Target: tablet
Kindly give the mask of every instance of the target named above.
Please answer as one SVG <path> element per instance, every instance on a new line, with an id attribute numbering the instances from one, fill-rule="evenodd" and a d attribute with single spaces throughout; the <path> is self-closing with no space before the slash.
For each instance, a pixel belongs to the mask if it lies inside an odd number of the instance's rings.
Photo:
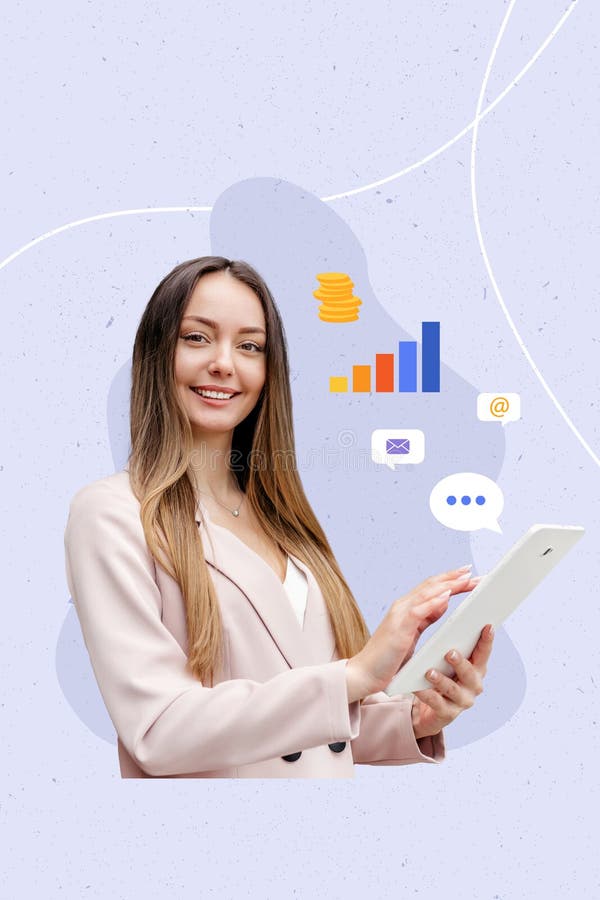
<path id="1" fill-rule="evenodd" d="M 485 575 L 481 581 L 396 674 L 385 690 L 389 696 L 432 688 L 432 684 L 424 676 L 431 667 L 452 678 L 455 669 L 443 658 L 450 649 L 457 649 L 464 657 L 469 658 L 486 624 L 498 625 L 504 621 L 580 539 L 584 532 L 582 526 L 533 525 L 514 545 L 491 572 Z"/>

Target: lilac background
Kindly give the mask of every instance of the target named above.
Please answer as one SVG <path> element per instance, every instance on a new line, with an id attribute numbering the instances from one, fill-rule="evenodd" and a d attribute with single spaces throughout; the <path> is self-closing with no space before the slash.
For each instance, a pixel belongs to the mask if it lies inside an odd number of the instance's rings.
<path id="1" fill-rule="evenodd" d="M 2 638 L 3 721 L 2 818 L 9 861 L 2 876 L 8 897 L 36 890 L 45 897 L 165 897 L 196 889 L 202 897 L 329 897 L 357 893 L 486 898 L 545 896 L 579 897 L 599 884 L 592 839 L 597 797 L 598 465 L 560 416 L 524 358 L 494 294 L 475 233 L 469 176 L 471 131 L 428 163 L 385 185 L 327 203 L 317 201 L 399 172 L 446 143 L 473 120 L 483 77 L 507 4 L 349 4 L 180 5 L 172 15 L 151 4 L 14 8 L 5 29 L 7 157 L 1 281 L 4 301 L 3 391 L 7 422 L 0 471 L 6 508 L 2 528 L 9 612 Z M 176 262 L 210 252 L 247 256 L 268 278 L 283 311 L 290 344 L 299 450 L 339 446 L 351 430 L 366 447 L 371 427 L 421 427 L 435 438 L 424 464 L 398 472 L 396 509 L 387 468 L 374 475 L 370 501 L 361 480 L 357 522 L 349 529 L 348 493 L 358 485 L 352 472 L 314 468 L 304 474 L 305 485 L 372 628 L 395 595 L 441 565 L 473 561 L 484 573 L 532 521 L 584 523 L 589 533 L 547 583 L 506 623 L 481 703 L 448 729 L 449 756 L 442 766 L 357 767 L 355 782 L 122 782 L 110 736 L 91 729 L 64 687 L 79 644 L 64 575 L 62 538 L 69 500 L 79 486 L 122 467 L 119 413 L 136 324 L 154 286 Z M 599 451 L 597 237 L 598 64 L 594 62 L 598 12 L 591 3 L 579 0 L 552 43 L 478 129 L 476 176 L 482 232 L 496 281 L 524 342 L 560 402 L 596 455 Z M 309 344 L 322 336 L 310 292 L 318 261 L 334 251 L 348 255 L 362 305 L 359 324 L 336 328 L 332 359 L 369 362 L 385 335 L 418 337 L 421 319 L 441 319 L 445 390 L 439 397 L 365 399 L 327 395 L 321 375 L 336 373 Z M 474 459 L 504 490 L 503 534 L 448 532 L 421 511 L 428 483 Z M 509 86 L 570 6 L 554 0 L 542 4 L 516 2 L 491 73 L 483 107 Z M 503 431 L 473 420 L 477 391 L 519 390 L 524 419 Z M 145 212 L 69 227 L 9 259 L 34 239 L 77 220 L 111 211 L 213 205 L 207 212 Z M 398 532 L 390 518 L 407 502 L 414 529 Z"/>

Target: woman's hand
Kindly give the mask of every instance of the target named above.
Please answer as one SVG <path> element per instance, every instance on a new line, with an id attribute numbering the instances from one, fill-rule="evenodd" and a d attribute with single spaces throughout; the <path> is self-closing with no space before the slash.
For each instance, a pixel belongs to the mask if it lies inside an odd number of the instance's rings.
<path id="1" fill-rule="evenodd" d="M 448 677 L 435 670 L 429 670 L 425 676 L 433 685 L 433 689 L 424 690 L 415 692 L 415 699 L 412 709 L 413 730 L 417 739 L 437 734 L 463 711 L 473 706 L 475 699 L 483 690 L 482 682 L 486 673 L 493 642 L 493 627 L 487 624 L 482 631 L 478 642 L 468 661 L 457 651 L 449 651 L 445 658 L 452 666 L 455 672 L 455 677 Z M 454 659 L 452 653 L 457 653 Z"/>
<path id="2" fill-rule="evenodd" d="M 361 651 L 346 663 L 349 702 L 384 689 L 411 655 L 421 634 L 431 624 L 439 619 L 447 611 L 450 595 L 472 590 L 480 579 L 470 577 L 470 565 L 428 578 L 406 595 L 394 601 L 381 623 Z"/>

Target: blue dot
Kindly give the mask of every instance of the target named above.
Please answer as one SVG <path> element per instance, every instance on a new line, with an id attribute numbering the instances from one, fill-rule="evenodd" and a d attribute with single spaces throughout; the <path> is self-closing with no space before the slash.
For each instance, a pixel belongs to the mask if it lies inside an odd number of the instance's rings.
<path id="1" fill-rule="evenodd" d="M 464 495 L 461 499 L 461 503 L 466 506 L 470 504 L 471 500 L 470 496 Z"/>
<path id="2" fill-rule="evenodd" d="M 476 503 L 481 506 L 485 504 L 486 500 L 485 496 L 480 495 L 476 497 Z"/>
<path id="3" fill-rule="evenodd" d="M 447 504 L 450 505 L 454 505 L 456 502 L 456 497 L 452 495 L 451 495 L 447 497 Z"/>

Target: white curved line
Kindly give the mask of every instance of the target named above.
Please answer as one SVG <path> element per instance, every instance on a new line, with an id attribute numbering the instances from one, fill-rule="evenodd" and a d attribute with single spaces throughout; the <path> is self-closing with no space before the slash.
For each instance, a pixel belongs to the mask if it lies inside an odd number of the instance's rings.
<path id="1" fill-rule="evenodd" d="M 27 250 L 51 237 L 75 227 L 88 223 L 121 216 L 151 213 L 164 212 L 205 211 L 211 211 L 212 207 L 205 206 L 197 207 L 170 207 L 146 208 L 109 212 L 92 216 L 71 222 L 49 231 L 33 240 L 22 247 L 9 256 L 0 263 L 0 271 L 6 266 Z"/>
<path id="2" fill-rule="evenodd" d="M 104 213 L 71 222 L 47 232 L 23 246 L 0 262 L 0 270 L 37 244 L 64 231 L 88 223 L 119 216 L 171 212 L 212 212 L 213 206 L 186 206 L 184 207 L 171 207 L 145 208 Z M 324 202 L 355 195 L 399 178 L 420 167 L 439 155 L 459 140 L 475 126 L 475 119 L 447 142 L 417 162 L 412 164 L 399 172 L 364 186 L 345 192 L 320 198 Z M 520 80 L 532 66 L 556 35 L 574 8 L 578 0 L 574 1 L 561 18 L 550 34 L 540 46 L 532 58 L 497 98 L 478 116 L 478 121 L 486 117 Z"/>
<path id="3" fill-rule="evenodd" d="M 600 467 L 600 459 L 580 433 L 561 405 L 545 380 L 524 343 L 505 304 L 494 275 L 484 243 L 481 230 L 478 209 L 475 173 L 475 165 L 479 124 L 480 120 L 479 113 L 483 102 L 483 98 L 496 53 L 516 0 L 511 0 L 488 62 L 478 100 L 472 138 L 470 171 L 473 214 L 478 241 L 488 275 L 499 303 L 507 321 L 522 351 L 546 393 L 570 429 L 595 463 Z"/>
<path id="4" fill-rule="evenodd" d="M 349 191 L 320 198 L 324 202 L 351 196 L 364 192 L 373 188 L 397 179 L 422 166 L 442 153 L 474 128 L 476 119 L 474 119 L 456 135 L 440 147 L 413 164 L 394 174 Z M 573 11 L 578 0 L 574 0 L 550 33 L 529 61 L 511 82 L 502 92 L 478 117 L 479 122 L 490 113 L 518 83 L 533 65 L 558 33 Z"/>

